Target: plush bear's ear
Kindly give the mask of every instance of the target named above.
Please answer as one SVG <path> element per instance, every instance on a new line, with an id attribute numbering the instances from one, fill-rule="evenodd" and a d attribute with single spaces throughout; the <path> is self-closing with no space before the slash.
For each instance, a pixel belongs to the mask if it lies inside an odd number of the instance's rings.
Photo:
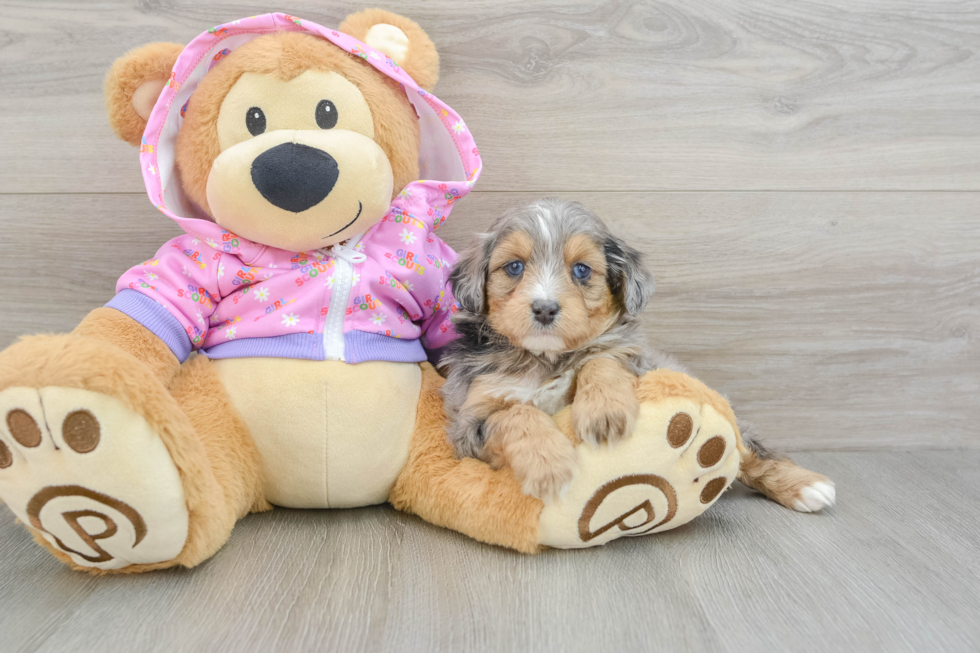
<path id="1" fill-rule="evenodd" d="M 172 69 L 184 46 L 174 43 L 159 42 L 149 44 L 133 50 L 116 60 L 108 72 L 105 83 L 105 100 L 110 124 L 120 139 L 134 145 L 139 144 L 151 112 L 161 91 L 168 80 Z"/>
<path id="2" fill-rule="evenodd" d="M 433 42 L 417 23 L 405 17 L 379 9 L 369 9 L 348 16 L 340 26 L 339 30 L 386 54 L 412 77 L 420 87 L 428 91 L 432 90 L 436 84 L 439 74 L 439 57 Z"/>

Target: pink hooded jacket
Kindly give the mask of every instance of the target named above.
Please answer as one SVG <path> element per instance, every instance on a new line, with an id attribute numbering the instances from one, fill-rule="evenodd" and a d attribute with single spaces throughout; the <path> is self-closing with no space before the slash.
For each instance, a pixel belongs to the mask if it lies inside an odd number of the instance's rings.
<path id="1" fill-rule="evenodd" d="M 195 349 L 211 358 L 278 357 L 320 360 L 421 362 L 427 359 L 425 349 L 439 349 L 455 337 L 450 318 L 458 307 L 446 282 L 457 254 L 434 234 L 446 219 L 454 203 L 469 192 L 482 167 L 474 140 L 456 112 L 420 87 L 388 56 L 345 34 L 281 13 L 273 13 L 239 20 L 210 29 L 193 40 L 182 52 L 150 116 L 142 141 L 140 161 L 149 197 L 159 210 L 176 221 L 186 234 L 170 240 L 150 259 L 126 272 L 117 283 L 117 296 L 107 305 L 131 316 L 163 340 L 182 362 Z M 231 51 L 258 36 L 279 31 L 298 31 L 318 36 L 363 59 L 378 71 L 400 83 L 418 115 L 421 133 L 420 175 L 427 179 L 411 182 L 392 202 L 388 215 L 364 233 L 330 249 L 306 252 L 285 251 L 246 240 L 220 227 L 184 196 L 174 167 L 174 148 L 183 110 L 201 79 Z"/>

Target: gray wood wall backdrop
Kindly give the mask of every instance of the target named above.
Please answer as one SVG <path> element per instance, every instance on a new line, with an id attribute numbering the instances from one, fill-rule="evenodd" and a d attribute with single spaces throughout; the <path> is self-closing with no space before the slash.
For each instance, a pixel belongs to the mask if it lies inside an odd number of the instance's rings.
<path id="1" fill-rule="evenodd" d="M 458 205 L 443 234 L 456 247 L 506 207 L 548 194 L 585 201 L 646 253 L 659 285 L 646 319 L 649 336 L 730 397 L 772 443 L 792 450 L 979 446 L 980 407 L 980 1 L 847 0 L 477 1 L 423 3 L 371 2 L 418 19 L 441 49 L 443 70 L 437 94 L 463 115 L 479 143 L 487 167 L 473 194 Z M 178 232 L 151 207 L 143 191 L 135 151 L 114 139 L 105 118 L 100 85 L 110 62 L 128 49 L 153 40 L 187 41 L 211 25 L 276 8 L 331 26 L 365 5 L 359 2 L 292 0 L 281 4 L 163 0 L 83 2 L 0 0 L 0 347 L 22 333 L 70 330 L 87 311 L 111 298 L 117 276 Z"/>

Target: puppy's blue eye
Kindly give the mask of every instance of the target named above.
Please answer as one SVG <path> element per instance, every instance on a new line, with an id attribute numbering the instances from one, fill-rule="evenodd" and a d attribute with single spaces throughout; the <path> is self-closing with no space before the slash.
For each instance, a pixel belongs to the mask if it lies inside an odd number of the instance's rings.
<path id="1" fill-rule="evenodd" d="M 581 281 L 587 280 L 591 276 L 592 270 L 588 265 L 582 263 L 578 263 L 573 266 L 572 271 L 573 276 L 577 279 Z"/>
<path id="2" fill-rule="evenodd" d="M 520 261 L 512 261 L 504 267 L 505 271 L 509 276 L 514 277 L 521 275 L 524 269 L 524 263 Z"/>

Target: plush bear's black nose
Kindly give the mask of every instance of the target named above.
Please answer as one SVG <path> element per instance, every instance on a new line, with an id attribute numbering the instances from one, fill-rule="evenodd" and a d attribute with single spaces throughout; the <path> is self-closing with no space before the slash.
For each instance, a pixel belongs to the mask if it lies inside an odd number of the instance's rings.
<path id="1" fill-rule="evenodd" d="M 254 185 L 264 198 L 274 205 L 285 210 L 298 213 L 317 205 L 330 193 L 337 181 L 339 173 L 337 161 L 327 152 L 306 145 L 289 142 L 278 145 L 262 153 L 252 162 L 251 175 Z"/>

